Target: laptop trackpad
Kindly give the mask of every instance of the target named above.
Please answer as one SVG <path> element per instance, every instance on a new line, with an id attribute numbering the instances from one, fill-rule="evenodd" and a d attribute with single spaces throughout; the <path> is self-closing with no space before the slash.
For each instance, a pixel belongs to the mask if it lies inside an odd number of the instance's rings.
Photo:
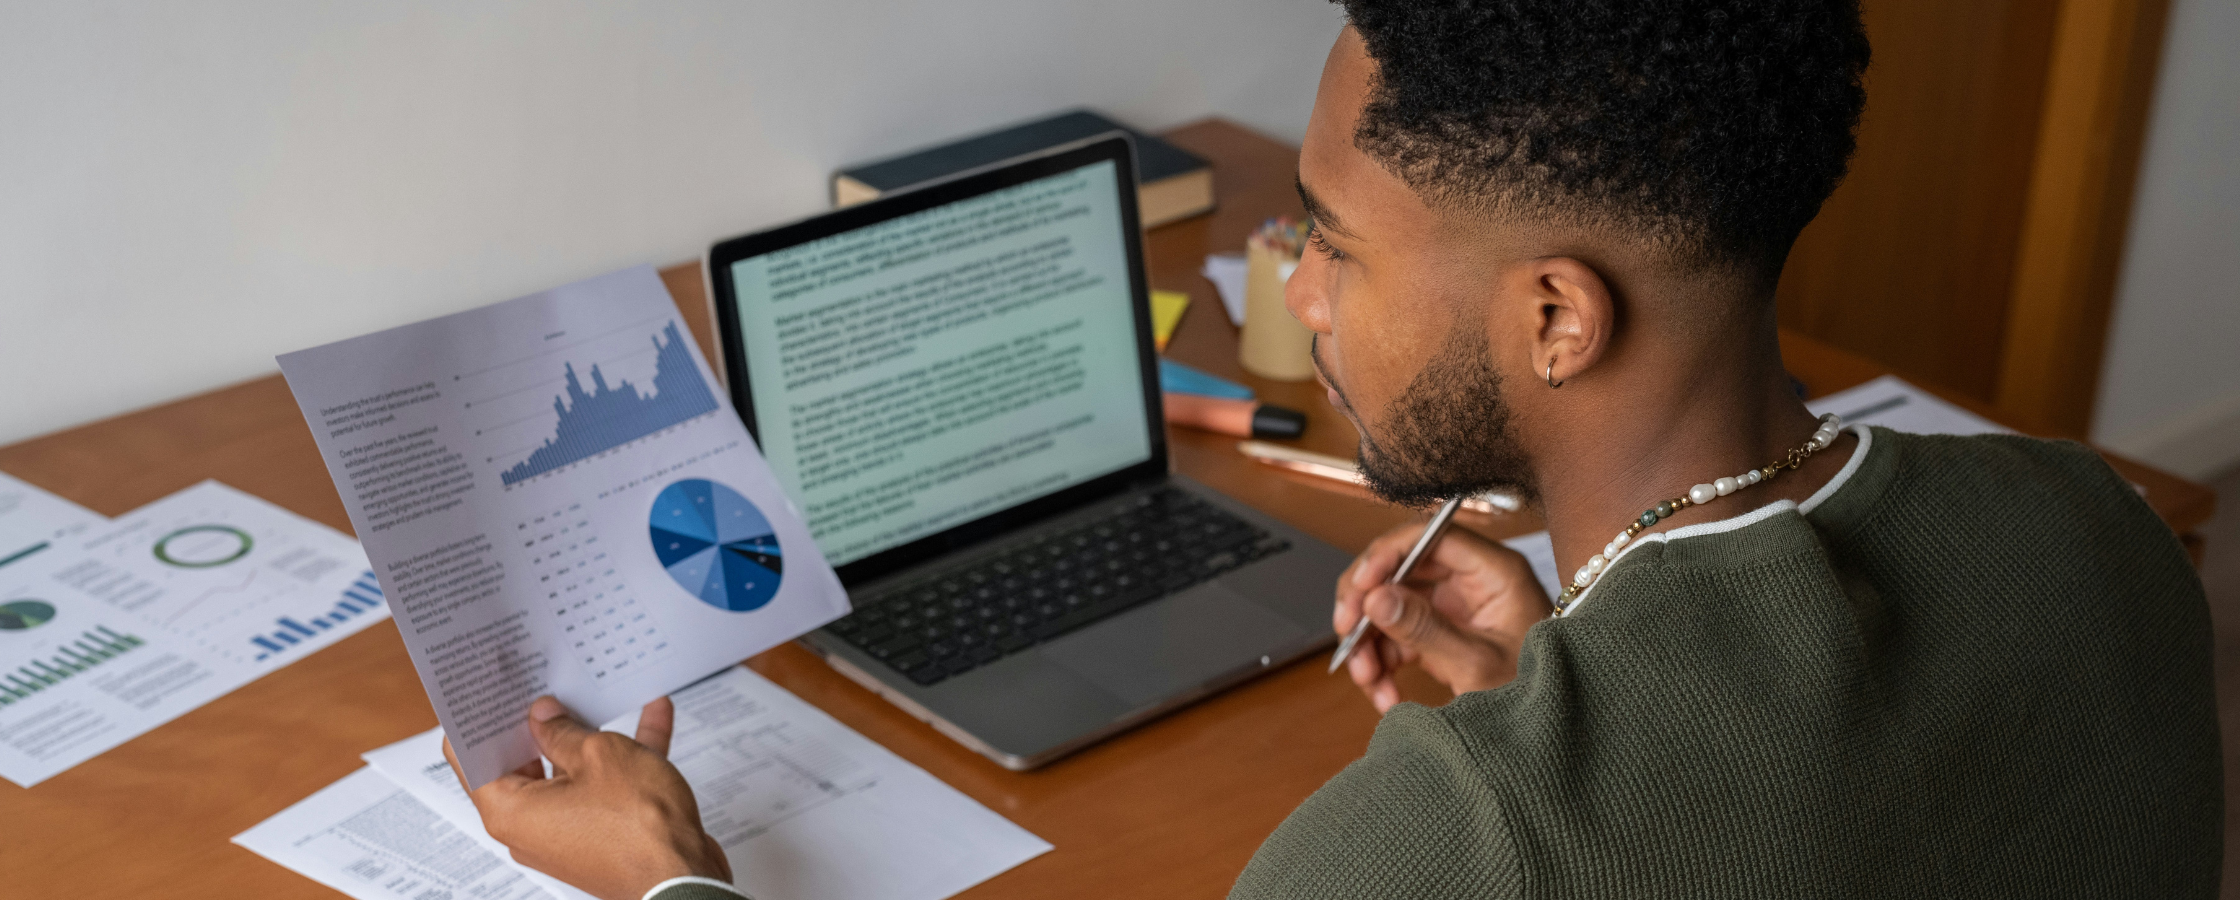
<path id="1" fill-rule="evenodd" d="M 1220 584 L 1208 584 L 1117 617 L 1041 649 L 1047 658 L 1114 694 L 1133 707 L 1155 702 L 1297 643 L 1307 633 L 1297 625 Z"/>

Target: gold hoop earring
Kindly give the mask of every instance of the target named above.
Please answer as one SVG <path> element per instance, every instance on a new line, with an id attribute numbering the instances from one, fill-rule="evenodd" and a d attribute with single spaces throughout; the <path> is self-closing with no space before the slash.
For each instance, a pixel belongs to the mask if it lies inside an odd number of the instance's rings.
<path id="1" fill-rule="evenodd" d="M 1552 370 L 1556 357 L 1552 356 L 1548 365 L 1546 376 L 1547 381 L 1550 388 L 1560 388 L 1564 382 L 1558 382 L 1552 378 Z"/>

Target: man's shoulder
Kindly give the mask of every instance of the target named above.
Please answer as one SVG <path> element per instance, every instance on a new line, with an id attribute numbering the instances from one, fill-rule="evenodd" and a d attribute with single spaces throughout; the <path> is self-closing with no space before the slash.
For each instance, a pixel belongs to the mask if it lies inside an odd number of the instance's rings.
<path id="1" fill-rule="evenodd" d="M 1889 478 L 1902 492 L 1893 496 L 1869 489 L 1879 502 L 1955 501 L 1984 498 L 2004 499 L 2008 504 L 2089 502 L 2127 506 L 2146 511 L 2135 490 L 2094 450 L 2075 441 L 2004 434 L 1960 436 L 1905 433 L 1873 428 L 1875 452 L 1886 455 Z"/>
<path id="2" fill-rule="evenodd" d="M 1951 883 L 2107 886 L 2106 895 L 2144 895 L 2214 871 L 2214 824 L 2221 819 L 2206 621 L 2198 580 L 2153 512 L 2089 448 L 2018 437 L 1950 438 L 1878 432 L 1853 479 L 1803 515 L 1795 504 L 1772 504 L 1725 526 L 1631 548 L 1573 615 L 1532 627 L 1512 683 L 1431 709 L 1402 705 L 1385 718 L 1367 755 L 1310 798 L 1256 856 L 1234 896 L 1443 896 L 1468 881 L 1475 896 L 1511 896 L 1528 880 L 1538 893 L 1884 896 L 1931 892 Z M 2172 861 L 2153 874 L 2120 865 L 2145 853 Z"/>
<path id="3" fill-rule="evenodd" d="M 1919 435 L 1874 428 L 1870 453 L 1853 477 L 1805 514 L 1838 568 L 1866 575 L 1883 586 L 1904 586 L 1899 595 L 1953 604 L 1952 612 L 2039 618 L 2048 612 L 2047 598 L 2087 605 L 2143 595 L 2182 606 L 2198 603 L 2198 582 L 2177 538 L 2136 490 L 2093 450 L 2076 442 L 2011 435 Z"/>
<path id="4" fill-rule="evenodd" d="M 1258 851 L 1233 888 L 1231 898 L 1402 896 L 1432 898 L 1514 896 L 1518 886 L 1513 844 L 1483 764 L 1450 722 L 1447 711 L 1403 703 L 1385 715 L 1365 755 L 1335 776 L 1291 814 Z"/>
<path id="5" fill-rule="evenodd" d="M 1923 436 L 1876 430 L 1856 474 L 1809 511 L 1778 508 L 1734 527 L 1648 545 L 1615 566 L 1576 615 L 1536 629 L 1511 697 L 1457 700 L 1458 716 L 1473 713 L 1488 754 L 1516 760 L 1511 817 L 1531 833 L 1625 834 L 1616 844 L 1706 864 L 1754 851 L 1724 842 L 1736 835 L 1790 846 L 1789 857 L 1895 894 L 1954 875 L 2029 869 L 2056 884 L 2049 859 L 2092 860 L 2113 887 L 2125 853 L 2154 853 L 2172 861 L 2166 877 L 2182 882 L 2214 855 L 2218 779 L 2207 617 L 2198 579 L 2165 524 L 2091 449 L 2072 443 L 2011 436 Z M 1922 855 L 1884 840 L 1910 832 L 1938 850 Z M 1667 844 L 1682 810 L 1695 838 Z M 1855 809 L 1851 818 L 1815 818 L 1828 808 Z M 1769 875 L 1759 894 L 1792 889 Z M 2151 763 L 2131 750 L 2158 747 Z"/>
<path id="6" fill-rule="evenodd" d="M 1811 515 L 1839 556 L 1851 557 L 1868 569 L 1894 574 L 1910 567 L 1923 577 L 1940 573 L 1969 586 L 1968 595 L 1989 600 L 2008 593 L 2042 613 L 2044 591 L 2079 602 L 2101 602 L 2149 594 L 2188 606 L 2198 603 L 2199 585 L 2176 537 L 2137 491 L 2093 450 L 2076 442 L 2011 435 L 1952 436 L 1908 434 L 1875 429 L 1878 476 L 1855 492 L 1848 486 Z"/>

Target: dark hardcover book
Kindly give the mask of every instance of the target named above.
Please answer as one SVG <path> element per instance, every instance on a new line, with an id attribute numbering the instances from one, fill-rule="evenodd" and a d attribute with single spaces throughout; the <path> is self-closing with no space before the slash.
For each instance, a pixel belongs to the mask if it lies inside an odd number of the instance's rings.
<path id="1" fill-rule="evenodd" d="M 946 176 L 1113 131 L 1127 131 L 1136 143 L 1140 216 L 1146 228 L 1209 211 L 1213 206 L 1212 170 L 1205 160 L 1155 137 L 1146 135 L 1090 111 L 1078 110 L 895 157 L 848 168 L 835 173 L 832 186 L 834 206 L 846 206 Z"/>

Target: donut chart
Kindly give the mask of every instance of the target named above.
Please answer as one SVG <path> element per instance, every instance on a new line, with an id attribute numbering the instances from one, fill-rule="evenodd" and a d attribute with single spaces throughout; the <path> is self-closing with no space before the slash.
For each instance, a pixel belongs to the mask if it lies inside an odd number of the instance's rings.
<path id="1" fill-rule="evenodd" d="M 760 609 L 774 598 L 782 581 L 783 553 L 770 522 L 753 503 L 726 485 L 705 479 L 686 479 L 668 485 L 656 496 L 649 518 L 650 541 L 660 563 L 683 590 L 714 607 L 736 613 Z"/>
<path id="2" fill-rule="evenodd" d="M 177 568 L 199 569 L 223 566 L 247 555 L 254 546 L 254 540 L 248 532 L 228 525 L 206 524 L 177 529 L 159 539 L 154 546 L 153 553 L 159 561 Z"/>

